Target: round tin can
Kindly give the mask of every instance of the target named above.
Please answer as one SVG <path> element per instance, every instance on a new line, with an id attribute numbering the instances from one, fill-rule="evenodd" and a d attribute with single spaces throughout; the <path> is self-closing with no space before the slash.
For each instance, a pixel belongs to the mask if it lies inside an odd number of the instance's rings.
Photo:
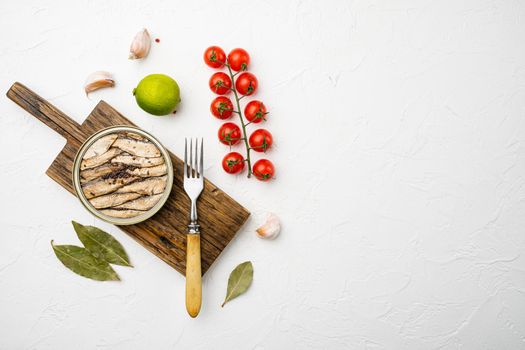
<path id="1" fill-rule="evenodd" d="M 173 167 L 169 153 L 166 149 L 154 136 L 147 132 L 136 127 L 126 126 L 113 126 L 99 131 L 90 136 L 80 147 L 75 157 L 73 166 L 72 175 L 74 188 L 77 196 L 86 209 L 99 218 L 107 222 L 117 225 L 127 225 L 139 223 L 153 216 L 166 202 L 171 192 L 173 181 Z M 125 133 L 127 132 L 140 135 L 155 145 L 164 159 L 164 162 L 167 168 L 166 176 L 167 176 L 165 189 L 164 189 L 160 198 L 153 207 L 136 216 L 128 218 L 120 218 L 107 215 L 92 205 L 84 193 L 82 187 L 80 174 L 82 161 L 87 150 L 98 140 L 105 136 L 116 133 Z"/>

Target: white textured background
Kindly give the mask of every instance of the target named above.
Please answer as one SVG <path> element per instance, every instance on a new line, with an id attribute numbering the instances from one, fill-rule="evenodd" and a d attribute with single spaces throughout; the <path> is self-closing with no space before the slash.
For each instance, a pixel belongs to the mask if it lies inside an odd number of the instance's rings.
<path id="1" fill-rule="evenodd" d="M 0 349 L 525 349 L 525 2 L 516 0 L 382 1 L 65 1 L 1 1 L 0 6 L 0 169 Z M 2 95 L 15 80 L 25 83 L 81 123 L 99 99 L 104 99 L 133 121 L 159 137 L 164 144 L 180 155 L 184 136 L 203 135 L 206 139 L 207 176 L 253 212 L 249 222 L 205 276 L 203 310 L 194 321 L 186 315 L 184 304 L 184 278 L 117 229 L 92 218 L 74 198 L 43 174 L 65 141 Z M 228 50 L 240 46 L 248 49 L 261 86 L 257 95 L 271 111 L 267 125 L 277 141 L 268 156 L 276 163 L 278 180 L 267 184 L 224 174 L 218 163 L 226 151 L 214 136 L 220 124 L 207 110 L 213 96 L 206 84 L 212 71 L 201 60 L 203 50 L 214 43 Z M 78 243 L 69 220 L 104 227 L 124 244 L 136 269 L 117 268 L 122 283 L 100 283 L 81 278 L 66 270 L 56 259 L 48 242 Z M 158 72 L 171 75 L 181 84 L 183 104 L 177 116 L 166 118 L 151 117 L 137 108 L 130 91 L 144 75 Z M 236 264 L 252 259 L 256 276 L 249 292 L 220 309 L 229 272 Z M 145 62 L 127 61 L 130 40 L 142 26 L 160 39 Z M 102 69 L 114 72 L 118 87 L 83 96 L 82 85 L 89 72 Z M 280 215 L 284 228 L 277 241 L 260 241 L 253 232 L 269 210 Z"/>

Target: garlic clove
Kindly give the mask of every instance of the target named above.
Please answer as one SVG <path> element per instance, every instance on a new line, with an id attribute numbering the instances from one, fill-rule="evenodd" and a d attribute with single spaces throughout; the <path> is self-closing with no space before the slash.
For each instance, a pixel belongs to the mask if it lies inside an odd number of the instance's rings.
<path id="1" fill-rule="evenodd" d="M 112 87 L 116 84 L 110 72 L 102 71 L 96 71 L 88 76 L 86 80 L 84 88 L 86 93 L 86 95 L 91 92 L 105 87 Z"/>
<path id="2" fill-rule="evenodd" d="M 276 215 L 270 212 L 265 223 L 260 227 L 256 230 L 257 235 L 262 238 L 269 239 L 274 239 L 280 232 L 280 222 Z"/>
<path id="3" fill-rule="evenodd" d="M 146 28 L 137 33 L 131 45 L 130 50 L 129 59 L 138 59 L 145 58 L 149 53 L 151 45 L 151 38 Z"/>

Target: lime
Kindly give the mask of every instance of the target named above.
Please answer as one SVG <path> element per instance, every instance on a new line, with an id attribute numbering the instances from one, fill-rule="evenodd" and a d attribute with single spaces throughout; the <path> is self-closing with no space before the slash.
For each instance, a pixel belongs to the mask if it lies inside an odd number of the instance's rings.
<path id="1" fill-rule="evenodd" d="M 137 104 L 145 111 L 151 114 L 159 116 L 171 114 L 175 110 L 180 101 L 180 91 L 177 82 L 169 76 L 162 74 L 152 74 L 143 78 L 138 85 L 133 91 Z"/>

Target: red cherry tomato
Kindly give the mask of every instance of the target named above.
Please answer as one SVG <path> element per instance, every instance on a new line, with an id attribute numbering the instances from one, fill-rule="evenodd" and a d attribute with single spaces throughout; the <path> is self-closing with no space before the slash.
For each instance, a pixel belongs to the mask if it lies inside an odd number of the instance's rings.
<path id="1" fill-rule="evenodd" d="M 211 46 L 205 50 L 204 55 L 204 60 L 206 64 L 210 67 L 215 68 L 219 68 L 223 67 L 226 60 L 226 56 L 224 51 L 220 47 L 216 46 Z"/>
<path id="2" fill-rule="evenodd" d="M 254 101 L 251 101 L 245 106 L 244 113 L 245 116 L 248 121 L 254 123 L 260 123 L 262 120 L 266 120 L 266 114 L 269 114 L 267 113 L 265 105 L 261 102 L 256 100 L 252 100 Z"/>
<path id="3" fill-rule="evenodd" d="M 230 77 L 226 74 L 222 72 L 218 72 L 214 74 L 210 77 L 209 83 L 210 89 L 214 92 L 219 95 L 223 95 L 228 93 L 230 91 L 232 84 Z"/>
<path id="4" fill-rule="evenodd" d="M 229 62 L 231 68 L 235 71 L 246 70 L 250 62 L 250 57 L 248 53 L 244 49 L 240 48 L 236 48 L 231 51 L 228 55 L 228 64 Z"/>
<path id="5" fill-rule="evenodd" d="M 226 97 L 222 96 L 219 96 L 214 99 L 211 104 L 210 109 L 212 114 L 219 119 L 226 119 L 230 118 L 233 112 L 233 105 L 230 99 Z"/>
<path id="6" fill-rule="evenodd" d="M 240 141 L 241 137 L 241 130 L 236 124 L 229 122 L 223 124 L 220 128 L 218 132 L 218 136 L 221 143 L 231 146 L 236 144 Z"/>
<path id="7" fill-rule="evenodd" d="M 275 170 L 274 166 L 272 162 L 266 159 L 261 159 L 254 163 L 252 172 L 255 176 L 258 179 L 262 181 L 267 181 L 274 177 Z"/>
<path id="8" fill-rule="evenodd" d="M 243 156 L 237 152 L 230 152 L 223 158 L 222 162 L 222 166 L 223 168 L 227 173 L 234 174 L 241 172 L 244 168 L 245 164 Z"/>
<path id="9" fill-rule="evenodd" d="M 243 95 L 251 95 L 256 91 L 258 84 L 257 78 L 251 73 L 247 72 L 243 72 L 245 73 L 240 74 L 238 78 L 236 80 L 235 86 L 238 92 L 242 94 Z"/>
<path id="10" fill-rule="evenodd" d="M 257 129 L 250 135 L 249 140 L 249 144 L 251 148 L 255 151 L 260 152 L 266 152 L 266 150 L 270 148 L 273 142 L 272 134 L 265 129 Z"/>

